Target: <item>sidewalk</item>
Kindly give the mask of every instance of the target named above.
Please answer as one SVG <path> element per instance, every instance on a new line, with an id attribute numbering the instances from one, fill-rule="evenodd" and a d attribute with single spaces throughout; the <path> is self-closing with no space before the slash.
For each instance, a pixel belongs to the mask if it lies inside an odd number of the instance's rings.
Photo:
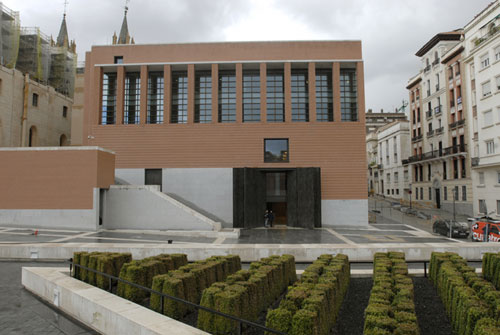
<path id="1" fill-rule="evenodd" d="M 398 205 L 392 205 L 396 202 L 390 200 L 377 197 L 369 197 L 369 209 L 371 213 L 374 209 L 380 213 L 376 213 L 376 217 L 377 223 L 398 224 L 406 224 L 428 232 L 432 232 L 432 223 L 437 219 L 446 219 L 453 220 L 453 214 L 440 209 L 429 209 L 415 208 L 417 215 L 403 213 L 400 209 L 402 207 Z M 455 215 L 456 221 L 467 222 L 468 216 L 457 214 Z M 418 215 L 418 213 L 426 215 L 426 218 Z"/>

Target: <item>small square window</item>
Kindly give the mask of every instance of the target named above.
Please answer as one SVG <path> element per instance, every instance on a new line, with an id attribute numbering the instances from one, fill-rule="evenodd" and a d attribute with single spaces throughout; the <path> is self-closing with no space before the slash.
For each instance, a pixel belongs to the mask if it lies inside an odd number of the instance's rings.
<path id="1" fill-rule="evenodd" d="M 63 106 L 63 111 L 62 115 L 65 119 L 67 116 L 68 107 L 67 106 Z"/>
<path id="2" fill-rule="evenodd" d="M 289 162 L 289 152 L 288 139 L 264 139 L 264 162 Z"/>
<path id="3" fill-rule="evenodd" d="M 123 56 L 114 56 L 114 64 L 123 64 Z"/>
<path id="4" fill-rule="evenodd" d="M 497 183 L 500 184 L 500 172 L 497 172 Z"/>
<path id="5" fill-rule="evenodd" d="M 38 106 L 38 94 L 34 93 L 33 92 L 32 99 L 32 106 L 36 106 L 34 107 Z"/>

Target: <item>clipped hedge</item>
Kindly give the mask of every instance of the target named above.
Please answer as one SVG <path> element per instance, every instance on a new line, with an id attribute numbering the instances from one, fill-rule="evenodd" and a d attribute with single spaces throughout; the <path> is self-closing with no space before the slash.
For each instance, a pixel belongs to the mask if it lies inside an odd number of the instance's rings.
<path id="1" fill-rule="evenodd" d="M 328 334 L 335 323 L 344 297 L 348 289 L 350 278 L 350 268 L 347 256 L 339 254 L 334 257 L 330 255 L 322 255 L 314 262 L 306 268 L 299 281 L 289 288 L 288 292 L 278 308 L 267 312 L 266 321 L 267 327 L 293 335 L 308 334 L 314 335 L 318 334 Z"/>
<path id="2" fill-rule="evenodd" d="M 418 335 L 419 331 L 413 299 L 414 295 L 413 284 L 411 279 L 408 275 L 408 270 L 404 253 L 398 252 L 391 252 L 387 253 L 376 253 L 374 256 L 374 265 L 373 284 L 368 305 L 365 311 L 364 335 L 385 334 L 412 335 Z"/>
<path id="3" fill-rule="evenodd" d="M 230 275 L 241 270 L 241 261 L 239 256 L 231 255 L 226 256 L 214 256 L 202 261 L 198 261 L 181 267 L 177 270 L 153 277 L 152 289 L 173 296 L 198 304 L 200 303 L 202 292 L 216 282 L 224 281 Z M 180 319 L 190 310 L 187 305 L 167 298 L 163 298 L 163 313 L 168 316 L 176 319 Z M 150 308 L 160 313 L 162 308 L 160 294 L 151 294 Z"/>
<path id="4" fill-rule="evenodd" d="M 257 262 L 251 263 L 249 270 L 240 270 L 233 274 L 228 276 L 224 282 L 215 283 L 203 291 L 200 305 L 251 321 L 255 321 L 260 313 L 266 310 L 286 289 L 290 285 L 296 281 L 296 274 L 294 257 L 290 255 L 266 257 Z M 198 328 L 213 334 L 236 334 L 238 325 L 235 321 L 200 310 L 198 314 Z"/>
<path id="5" fill-rule="evenodd" d="M 477 275 L 474 268 L 468 266 L 466 260 L 454 253 L 440 253 L 434 252 L 431 257 L 430 271 L 431 275 L 431 280 L 436 288 L 440 297 L 451 320 L 454 331 L 460 335 L 484 334 L 481 329 L 489 329 L 496 326 L 492 325 L 489 321 L 482 321 L 480 320 L 492 318 L 498 320 L 500 313 L 500 293 L 493 284 Z M 489 255 L 483 264 L 483 268 L 489 266 L 492 257 Z"/>
<path id="6" fill-rule="evenodd" d="M 187 264 L 187 256 L 184 254 L 160 254 L 160 255 L 139 260 L 134 260 L 123 265 L 119 274 L 120 278 L 142 286 L 148 287 L 152 287 L 153 278 L 158 275 L 164 274 L 171 270 L 175 270 Z M 117 295 L 134 302 L 139 303 L 149 296 L 148 292 L 122 282 L 118 282 Z"/>
<path id="7" fill-rule="evenodd" d="M 73 259 L 74 263 L 117 277 L 119 276 L 121 269 L 125 263 L 131 262 L 132 258 L 131 253 L 91 252 L 93 253 L 83 252 L 74 252 Z M 73 275 L 76 278 L 103 289 L 109 289 L 109 279 L 106 277 L 84 269 L 75 266 Z M 113 279 L 112 285 L 117 282 Z"/>
<path id="8" fill-rule="evenodd" d="M 500 288 L 500 253 L 485 253 L 482 260 L 482 273 L 484 278 L 492 283 L 498 291 Z"/>

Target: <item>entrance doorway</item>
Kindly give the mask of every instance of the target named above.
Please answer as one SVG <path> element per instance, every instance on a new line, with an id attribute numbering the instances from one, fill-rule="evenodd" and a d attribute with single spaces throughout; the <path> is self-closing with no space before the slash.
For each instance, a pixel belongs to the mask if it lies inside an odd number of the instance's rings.
<path id="1" fill-rule="evenodd" d="M 287 172 L 266 172 L 266 209 L 272 211 L 274 215 L 273 225 L 287 225 Z"/>
<path id="2" fill-rule="evenodd" d="M 439 188 L 435 188 L 435 194 L 436 206 L 439 210 L 441 208 L 440 199 L 440 190 Z"/>
<path id="3" fill-rule="evenodd" d="M 162 169 L 145 169 L 145 185 L 156 185 L 160 186 L 160 191 L 162 191 Z"/>
<path id="4" fill-rule="evenodd" d="M 255 228 L 264 226 L 264 214 L 266 209 L 273 211 L 275 218 L 273 224 L 291 227 L 310 228 L 321 227 L 321 173 L 320 168 L 290 168 L 286 169 L 268 168 L 233 168 L 233 226 L 237 228 Z"/>

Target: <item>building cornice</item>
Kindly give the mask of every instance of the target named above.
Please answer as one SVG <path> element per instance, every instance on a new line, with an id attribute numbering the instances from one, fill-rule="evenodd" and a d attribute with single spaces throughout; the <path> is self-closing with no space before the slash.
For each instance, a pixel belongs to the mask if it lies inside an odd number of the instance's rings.
<path id="1" fill-rule="evenodd" d="M 445 56 L 441 62 L 442 64 L 446 64 L 447 63 L 452 59 L 463 52 L 464 50 L 464 49 L 463 45 L 459 45 L 461 46 L 447 55 Z"/>
<path id="2" fill-rule="evenodd" d="M 423 56 L 438 43 L 441 41 L 458 41 L 460 40 L 463 33 L 460 29 L 459 31 L 448 32 L 444 33 L 439 33 L 436 35 L 424 45 L 421 49 L 417 51 L 416 56 L 421 57 Z"/>

